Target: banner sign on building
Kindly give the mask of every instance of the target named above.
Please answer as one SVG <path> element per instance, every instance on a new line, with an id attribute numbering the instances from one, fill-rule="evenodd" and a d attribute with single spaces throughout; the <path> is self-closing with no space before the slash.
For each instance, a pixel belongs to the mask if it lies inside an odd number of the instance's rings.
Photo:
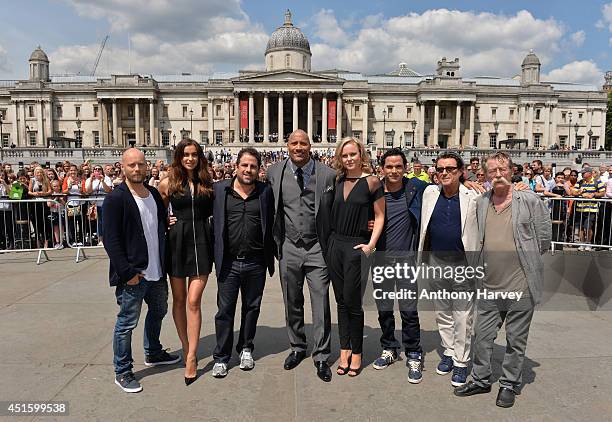
<path id="1" fill-rule="evenodd" d="M 328 128 L 329 130 L 334 129 L 336 129 L 336 100 L 332 100 L 328 102 Z"/>
<path id="2" fill-rule="evenodd" d="M 248 100 L 240 100 L 240 125 L 241 129 L 244 128 L 248 128 L 249 121 L 248 116 Z"/>

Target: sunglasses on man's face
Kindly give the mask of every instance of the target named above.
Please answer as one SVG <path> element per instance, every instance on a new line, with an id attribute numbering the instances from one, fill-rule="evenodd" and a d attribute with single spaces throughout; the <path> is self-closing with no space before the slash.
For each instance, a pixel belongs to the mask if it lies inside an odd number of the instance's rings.
<path id="1" fill-rule="evenodd" d="M 435 169 L 437 173 L 442 173 L 445 171 L 450 174 L 451 173 L 455 171 L 459 167 L 453 166 L 447 166 L 445 167 L 436 167 Z"/>

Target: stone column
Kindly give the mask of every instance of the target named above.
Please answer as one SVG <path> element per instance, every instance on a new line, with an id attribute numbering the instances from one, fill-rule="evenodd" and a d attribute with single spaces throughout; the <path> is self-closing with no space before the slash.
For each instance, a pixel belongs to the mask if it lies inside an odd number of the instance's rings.
<path id="1" fill-rule="evenodd" d="M 533 143 L 533 131 L 534 109 L 534 104 L 529 104 L 527 105 L 528 109 L 528 118 L 527 133 L 528 147 L 531 148 L 534 146 Z"/>
<path id="2" fill-rule="evenodd" d="M 435 101 L 434 114 L 434 125 L 433 127 L 432 142 L 434 142 L 429 144 L 434 146 L 438 144 L 438 140 L 439 120 L 439 101 L 437 100 Z"/>
<path id="3" fill-rule="evenodd" d="M 337 121 L 336 126 L 337 142 L 339 142 L 342 138 L 342 121 L 343 113 L 342 94 L 338 92 L 337 101 L 337 108 L 336 112 L 337 116 Z"/>
<path id="4" fill-rule="evenodd" d="M 456 109 L 455 130 L 455 139 L 454 146 L 458 148 L 461 144 L 461 135 L 460 131 L 461 121 L 460 123 L 461 115 L 461 101 L 457 101 Z"/>
<path id="5" fill-rule="evenodd" d="M 249 126 L 248 130 L 249 136 L 249 142 L 254 142 L 254 120 L 255 122 L 254 115 L 254 94 L 255 93 L 251 92 L 249 93 L 248 112 Z"/>
<path id="6" fill-rule="evenodd" d="M 26 127 L 27 126 L 26 115 L 25 102 L 20 102 L 20 109 L 21 121 L 20 119 L 21 125 L 21 136 L 20 136 L 24 141 L 22 142 L 22 146 L 29 146 L 29 140 L 27 136 L 27 132 Z"/>
<path id="7" fill-rule="evenodd" d="M 44 141 L 45 137 L 44 136 L 45 133 L 43 125 L 43 111 L 44 113 L 43 106 L 43 100 L 39 100 L 38 102 L 37 125 L 37 145 L 46 147 L 46 145 Z"/>
<path id="8" fill-rule="evenodd" d="M 551 144 L 556 143 L 558 147 L 558 133 L 557 135 L 558 115 L 557 108 L 553 105 L 551 105 L 551 112 L 550 110 L 552 123 L 551 124 Z"/>
<path id="9" fill-rule="evenodd" d="M 266 92 L 264 92 L 263 105 L 263 117 L 264 121 L 263 126 L 263 130 L 264 142 L 267 143 L 269 142 L 269 94 L 266 90 Z"/>
<path id="10" fill-rule="evenodd" d="M 545 119 L 544 128 L 542 136 L 542 145 L 546 147 L 547 148 L 551 145 L 550 140 L 550 106 L 546 103 L 544 109 Z"/>
<path id="11" fill-rule="evenodd" d="M 347 117 L 347 122 L 346 135 L 349 136 L 353 136 L 353 128 L 352 124 L 353 114 L 353 100 L 351 99 L 346 101 Z"/>
<path id="12" fill-rule="evenodd" d="M 136 146 L 139 147 L 142 145 L 141 133 L 140 116 L 140 103 L 138 99 L 135 102 L 134 106 L 135 112 L 134 111 L 135 123 L 135 128 L 136 136 L 135 138 L 136 142 Z"/>
<path id="13" fill-rule="evenodd" d="M 368 110 L 369 106 L 368 101 L 367 99 L 363 101 L 362 124 L 362 142 L 363 142 L 365 146 L 368 142 Z"/>
<path id="14" fill-rule="evenodd" d="M 215 140 L 214 139 L 214 113 L 213 109 L 214 105 L 214 100 L 213 98 L 209 96 L 208 99 L 207 112 L 208 128 L 207 126 L 208 132 L 208 141 L 209 145 L 214 145 Z"/>
<path id="15" fill-rule="evenodd" d="M 298 92 L 294 92 L 293 95 L 293 107 L 292 120 L 293 124 L 292 129 L 293 131 L 297 130 L 299 126 L 298 123 Z"/>
<path id="16" fill-rule="evenodd" d="M 324 91 L 322 98 L 322 143 L 327 143 L 328 141 L 328 108 L 327 95 Z"/>
<path id="17" fill-rule="evenodd" d="M 113 130 L 113 134 L 112 136 L 113 140 L 112 144 L 113 146 L 117 146 L 121 145 L 121 137 L 118 132 L 118 113 L 117 100 L 113 98 L 112 103 L 112 112 Z"/>
<path id="18" fill-rule="evenodd" d="M 419 129 L 418 138 L 418 146 L 423 148 L 424 144 L 425 124 L 424 125 L 425 119 L 425 102 L 423 101 L 421 102 L 420 103 L 419 120 L 418 125 Z"/>
<path id="19" fill-rule="evenodd" d="M 470 146 L 473 145 L 473 141 L 475 132 L 474 128 L 475 122 L 475 102 L 470 103 L 470 115 L 469 120 L 470 118 L 469 125 L 469 137 L 468 144 L 466 144 Z"/>
<path id="20" fill-rule="evenodd" d="M 309 139 L 313 142 L 313 102 L 312 95 L 313 95 L 311 91 L 308 92 L 307 109 L 307 131 Z"/>
<path id="21" fill-rule="evenodd" d="M 102 102 L 99 98 L 97 101 L 97 105 L 98 115 L 97 117 L 98 121 L 97 120 L 98 125 L 97 127 L 99 136 L 99 140 L 100 146 L 104 146 L 104 132 L 103 128 L 104 124 L 103 113 L 103 107 Z M 92 145 L 95 145 L 95 140 L 92 134 Z"/>
<path id="22" fill-rule="evenodd" d="M 587 108 L 586 113 L 587 121 L 587 125 L 585 135 L 583 142 L 582 149 L 587 149 L 590 148 L 590 142 L 592 138 L 590 139 L 588 135 L 589 130 L 592 130 L 592 126 L 593 108 Z M 586 144 L 586 148 L 585 147 Z"/>
<path id="23" fill-rule="evenodd" d="M 284 126 L 284 115 L 283 117 L 284 112 L 283 99 L 283 92 L 279 92 L 278 103 L 278 138 L 279 142 L 283 142 L 284 140 L 284 129 L 283 124 Z"/>
<path id="24" fill-rule="evenodd" d="M 227 97 L 222 101 L 224 101 L 225 123 L 225 135 L 223 138 L 223 140 L 228 143 L 232 142 L 231 141 L 230 136 L 230 121 L 231 119 L 230 114 L 231 104 L 230 106 L 231 98 Z"/>
<path id="25" fill-rule="evenodd" d="M 156 146 L 159 144 L 156 142 L 157 126 L 155 112 L 155 103 L 154 99 L 149 99 L 149 123 L 150 145 L 152 146 Z"/>
<path id="26" fill-rule="evenodd" d="M 47 101 L 46 103 L 45 112 L 46 114 L 44 126 L 45 126 L 45 132 L 47 135 L 47 137 L 52 137 L 54 136 L 53 127 L 53 102 L 51 101 Z"/>
<path id="27" fill-rule="evenodd" d="M 13 123 L 11 127 L 11 139 L 9 145 L 13 143 L 16 145 L 19 145 L 19 122 L 18 105 L 17 101 L 12 101 L 14 119 Z"/>
<path id="28" fill-rule="evenodd" d="M 238 92 L 234 92 L 234 118 L 235 122 L 234 135 L 234 143 L 238 143 L 240 139 L 240 113 L 239 98 L 239 94 Z"/>
<path id="29" fill-rule="evenodd" d="M 520 139 L 525 139 L 525 132 L 524 128 L 525 116 L 525 107 L 522 103 L 518 105 L 519 113 L 518 132 L 517 137 Z"/>

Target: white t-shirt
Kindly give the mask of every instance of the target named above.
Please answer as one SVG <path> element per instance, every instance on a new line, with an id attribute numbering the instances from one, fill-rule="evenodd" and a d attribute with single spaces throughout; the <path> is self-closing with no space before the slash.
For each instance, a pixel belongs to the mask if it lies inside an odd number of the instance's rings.
<path id="1" fill-rule="evenodd" d="M 143 273 L 147 281 L 156 281 L 162 278 L 162 271 L 160 259 L 158 231 L 157 205 L 151 193 L 146 198 L 142 198 L 132 193 L 138 207 L 147 245 L 148 259 L 148 266 Z"/>
<path id="2" fill-rule="evenodd" d="M 89 181 L 92 180 L 88 178 L 85 183 L 85 188 L 88 189 L 92 185 L 92 191 L 91 195 L 96 196 L 103 196 L 108 193 L 104 190 L 104 185 L 102 185 L 101 181 L 97 179 L 93 179 L 93 181 Z M 112 181 L 109 176 L 104 176 L 104 183 L 108 186 L 112 188 L 113 186 Z"/>

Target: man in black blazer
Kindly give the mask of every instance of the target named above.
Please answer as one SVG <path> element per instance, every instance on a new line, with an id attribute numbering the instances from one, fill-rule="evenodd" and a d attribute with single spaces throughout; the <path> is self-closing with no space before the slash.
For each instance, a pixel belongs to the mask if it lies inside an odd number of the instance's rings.
<path id="1" fill-rule="evenodd" d="M 133 329 L 137 326 L 141 310 L 143 300 L 147 303 L 148 307 L 144 330 L 145 365 L 152 366 L 172 364 L 179 361 L 180 357 L 171 355 L 164 351 L 159 339 L 162 321 L 167 311 L 168 288 L 164 268 L 164 253 L 166 230 L 166 212 L 161 196 L 156 189 L 143 184 L 146 174 L 146 165 L 144 153 L 132 147 L 124 153 L 122 159 L 122 167 L 126 180 L 105 197 L 103 209 L 104 215 L 105 248 L 110 259 L 110 285 L 115 287 L 116 300 L 120 308 L 115 325 L 113 341 L 115 383 L 126 392 L 133 393 L 142 391 L 142 387 L 132 374 L 133 362 L 131 348 L 131 338 Z"/>
<path id="2" fill-rule="evenodd" d="M 327 206 L 323 200 L 334 189 L 336 173 L 331 168 L 313 159 L 310 154 L 311 146 L 307 133 L 299 129 L 290 134 L 287 144 L 289 158 L 278 163 L 269 168 L 267 175 L 274 194 L 274 206 L 275 212 L 273 233 L 278 249 L 280 276 L 286 311 L 286 322 L 292 351 L 286 359 L 284 365 L 285 370 L 292 370 L 306 357 L 307 343 L 304 326 L 304 279 L 307 280 L 310 293 L 313 325 L 314 344 L 312 355 L 319 378 L 327 382 L 331 381 L 331 372 L 327 363 L 330 353 L 331 323 L 329 299 L 329 275 L 322 250 L 330 230 L 324 230 L 325 222 L 321 215 L 326 213 Z"/>
<path id="3" fill-rule="evenodd" d="M 213 355 L 215 363 L 212 372 L 213 377 L 222 378 L 227 375 L 228 363 L 231 357 L 233 341 L 234 319 L 239 290 L 242 294 L 241 325 L 236 350 L 240 355 L 240 370 L 251 370 L 255 366 L 252 354 L 254 347 L 253 342 L 255 335 L 265 283 L 266 268 L 272 277 L 274 270 L 274 258 L 276 247 L 272 234 L 273 210 L 273 198 L 270 186 L 257 180 L 261 159 L 259 152 L 253 148 L 244 148 L 238 153 L 236 175 L 233 179 L 220 181 L 214 184 L 214 197 L 213 220 L 215 265 L 218 285 L 217 300 L 218 311 L 215 317 L 215 322 L 217 345 Z"/>

